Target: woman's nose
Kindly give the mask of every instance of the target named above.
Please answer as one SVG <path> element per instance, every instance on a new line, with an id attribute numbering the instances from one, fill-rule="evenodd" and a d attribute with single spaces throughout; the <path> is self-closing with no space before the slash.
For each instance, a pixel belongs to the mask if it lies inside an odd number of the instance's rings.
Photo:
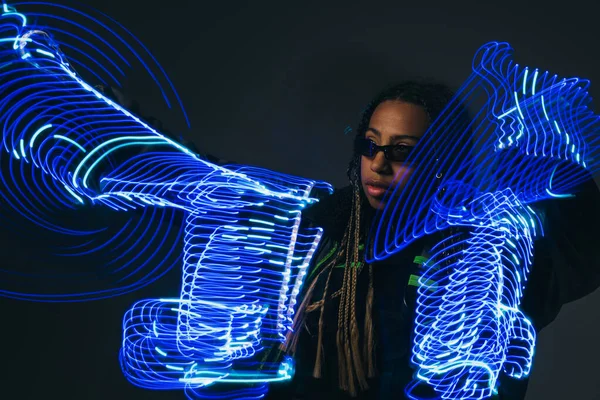
<path id="1" fill-rule="evenodd" d="M 374 172 L 381 174 L 384 174 L 392 170 L 391 169 L 387 159 L 386 159 L 383 151 L 378 151 L 375 155 L 371 160 L 370 169 Z"/>

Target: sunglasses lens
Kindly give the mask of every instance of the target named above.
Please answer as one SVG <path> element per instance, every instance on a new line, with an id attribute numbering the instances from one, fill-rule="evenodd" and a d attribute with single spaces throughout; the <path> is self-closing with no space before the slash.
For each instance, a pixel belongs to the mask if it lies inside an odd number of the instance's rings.
<path id="1" fill-rule="evenodd" d="M 373 156 L 374 150 L 372 144 L 373 144 L 371 140 L 361 138 L 357 140 L 357 147 L 358 153 L 364 156 L 371 157 Z"/>
<path id="2" fill-rule="evenodd" d="M 398 145 L 393 147 L 389 148 L 386 155 L 388 159 L 392 161 L 403 162 L 407 160 L 413 147 L 404 145 Z"/>
<path id="3" fill-rule="evenodd" d="M 373 157 L 379 149 L 384 151 L 386 159 L 390 161 L 399 162 L 405 162 L 408 158 L 412 149 L 415 147 L 413 146 L 402 145 L 390 146 L 382 146 L 380 147 L 376 146 L 374 142 L 368 139 L 363 138 L 359 138 L 356 142 L 356 148 L 358 153 L 364 156 L 369 157 Z"/>

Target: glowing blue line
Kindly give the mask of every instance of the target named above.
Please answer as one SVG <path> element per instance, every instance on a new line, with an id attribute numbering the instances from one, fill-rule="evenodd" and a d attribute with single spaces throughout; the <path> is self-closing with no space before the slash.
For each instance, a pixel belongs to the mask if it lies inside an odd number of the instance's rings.
<path id="1" fill-rule="evenodd" d="M 549 119 L 548 115 L 546 111 L 544 97 L 545 96 L 541 95 L 541 103 L 543 112 L 546 119 L 547 120 L 549 121 Z"/>
<path id="2" fill-rule="evenodd" d="M 508 115 L 517 110 L 517 107 L 514 107 L 510 109 L 498 117 L 498 119 L 501 119 Z"/>
<path id="3" fill-rule="evenodd" d="M 249 378 L 245 379 L 241 378 L 224 378 L 218 379 L 219 382 L 228 383 L 252 383 L 275 382 L 279 382 L 289 380 L 292 378 L 289 374 L 281 377 L 267 378 L 261 378 L 253 379 Z M 187 381 L 189 380 L 182 379 L 182 381 Z M 189 384 L 190 383 L 195 383 L 190 380 Z"/>
<path id="4" fill-rule="evenodd" d="M 525 119 L 521 109 L 520 107 L 518 95 L 516 91 L 514 93 L 515 103 L 516 101 L 516 106 L 522 119 Z"/>
<path id="5" fill-rule="evenodd" d="M 22 23 L 22 27 L 25 27 L 27 24 L 27 20 L 24 14 L 13 12 L 6 12 L 1 15 L 4 16 L 14 15 L 21 18 L 23 22 Z"/>
<path id="6" fill-rule="evenodd" d="M 267 236 L 257 235 L 250 234 L 246 236 L 249 238 L 262 239 L 266 240 L 270 240 L 272 238 Z"/>
<path id="7" fill-rule="evenodd" d="M 31 139 L 29 145 L 30 148 L 33 148 L 34 141 L 36 140 L 37 136 L 43 132 L 44 131 L 52 127 L 52 124 L 47 124 L 38 129 L 34 134 Z"/>
<path id="8" fill-rule="evenodd" d="M 267 225 L 272 226 L 276 225 L 274 223 L 266 221 L 254 219 L 249 219 L 249 222 L 264 224 Z"/>
<path id="9" fill-rule="evenodd" d="M 271 254 L 272 252 L 269 250 L 267 250 L 255 247 L 249 246 L 244 246 L 244 249 L 250 250 L 257 251 L 267 254 Z"/>
<path id="10" fill-rule="evenodd" d="M 534 74 L 534 76 L 532 86 L 532 95 L 535 95 L 536 85 L 536 83 L 538 75 L 538 70 L 536 67 Z"/>
<path id="11" fill-rule="evenodd" d="M 565 198 L 576 197 L 572 194 L 556 194 L 551 192 L 550 189 L 546 188 L 546 193 L 552 197 L 557 198 Z"/>
<path id="12" fill-rule="evenodd" d="M 84 204 L 84 203 L 83 199 L 74 192 L 72 190 L 69 186 L 65 185 L 64 184 L 64 188 L 77 200 L 82 204 Z"/>
<path id="13" fill-rule="evenodd" d="M 37 52 L 44 55 L 51 57 L 51 58 L 55 58 L 55 55 L 51 53 L 41 49 L 36 49 L 36 53 Z"/>
<path id="14" fill-rule="evenodd" d="M 550 187 L 546 188 L 546 193 L 552 197 L 557 198 L 567 198 L 574 197 L 574 195 L 570 194 L 566 194 L 560 195 L 562 194 L 556 194 L 551 191 L 552 187 L 552 181 L 558 167 L 557 165 L 553 170 L 550 177 L 548 185 Z"/>
<path id="15" fill-rule="evenodd" d="M 83 180 L 83 184 L 85 188 L 88 188 L 87 183 L 89 176 L 95 168 L 101 161 L 107 157 L 113 152 L 122 148 L 130 146 L 141 145 L 162 145 L 167 144 L 163 141 L 157 141 L 153 142 L 149 141 L 142 141 L 140 142 L 131 142 L 119 145 L 112 148 L 108 150 L 95 160 L 89 168 L 84 175 Z M 154 203 L 148 202 L 146 204 L 152 204 Z M 140 200 L 145 201 L 141 197 Z M 162 139 L 160 138 L 154 138 L 157 139 Z"/>
<path id="16" fill-rule="evenodd" d="M 516 265 L 520 265 L 520 262 L 516 255 L 516 254 L 513 253 L 512 255 Z"/>
<path id="17" fill-rule="evenodd" d="M 523 83 L 523 87 L 522 89 L 523 95 L 526 95 L 527 82 L 528 72 L 528 68 L 525 68 L 524 72 Z"/>
<path id="18" fill-rule="evenodd" d="M 198 158 L 197 155 L 193 154 L 190 150 L 178 143 L 163 135 L 158 132 L 124 108 L 106 98 L 106 97 L 83 81 L 71 71 L 64 65 L 60 65 L 62 70 L 74 79 L 85 89 L 91 92 L 96 95 L 96 97 L 103 100 L 108 104 L 117 110 L 118 110 L 134 120 L 150 131 L 166 141 L 173 146 L 183 152 L 194 157 L 194 158 Z"/>
<path id="19" fill-rule="evenodd" d="M 22 157 L 25 158 L 26 156 L 24 146 L 24 140 L 22 139 L 20 139 L 20 148 Z"/>
<path id="20" fill-rule="evenodd" d="M 553 121 L 553 122 L 555 126 L 558 133 L 560 134 L 562 133 L 556 120 Z"/>
<path id="21" fill-rule="evenodd" d="M 290 249 L 288 247 L 272 244 L 267 244 L 266 246 L 268 247 L 281 249 L 282 250 L 286 250 L 286 251 Z"/>
<path id="22" fill-rule="evenodd" d="M 256 231 L 273 232 L 274 232 L 274 229 L 272 228 L 253 227 L 252 226 L 251 230 Z"/>
<path id="23" fill-rule="evenodd" d="M 74 145 L 80 149 L 81 151 L 85 153 L 86 152 L 85 148 L 73 140 L 69 138 L 62 135 L 56 134 L 53 137 L 56 139 L 63 140 L 68 142 Z"/>
<path id="24" fill-rule="evenodd" d="M 167 355 L 168 354 L 160 349 L 161 348 L 155 347 L 156 352 L 160 354 L 161 355 L 166 357 Z"/>
<path id="25" fill-rule="evenodd" d="M 0 38 L 0 43 L 9 42 L 13 42 L 17 39 L 15 38 L 2 38 L 1 40 Z M 21 39 L 29 42 L 31 42 L 31 39 Z"/>
<path id="26" fill-rule="evenodd" d="M 148 140 L 155 140 L 161 138 L 156 136 L 124 136 L 108 140 L 104 142 L 92 150 L 88 154 L 79 164 L 75 170 L 72 180 L 73 186 L 77 188 L 76 179 L 78 174 L 81 169 L 86 162 L 95 154 L 105 147 L 117 142 L 131 140 L 141 141 Z"/>

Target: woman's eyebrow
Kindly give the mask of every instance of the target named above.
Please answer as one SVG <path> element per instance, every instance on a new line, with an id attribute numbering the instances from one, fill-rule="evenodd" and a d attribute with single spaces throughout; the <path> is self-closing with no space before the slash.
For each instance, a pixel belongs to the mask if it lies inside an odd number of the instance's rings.
<path id="1" fill-rule="evenodd" d="M 390 139 L 395 140 L 405 140 L 407 139 L 417 141 L 421 138 L 420 137 L 411 135 L 402 134 L 398 134 L 396 135 L 392 135 L 391 134 Z M 380 133 L 377 129 L 370 127 L 366 130 L 373 132 L 376 136 L 381 137 L 381 131 Z"/>

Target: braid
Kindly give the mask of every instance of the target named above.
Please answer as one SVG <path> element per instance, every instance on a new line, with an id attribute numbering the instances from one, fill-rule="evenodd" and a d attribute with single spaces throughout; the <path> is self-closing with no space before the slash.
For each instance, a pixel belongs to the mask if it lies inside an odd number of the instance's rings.
<path id="1" fill-rule="evenodd" d="M 322 301 L 319 319 L 318 326 L 318 336 L 317 351 L 314 369 L 313 370 L 313 377 L 317 378 L 321 378 L 322 374 L 321 372 L 322 368 L 323 346 L 323 339 L 324 317 L 325 313 L 324 313 L 326 298 L 328 291 L 332 274 L 334 270 L 334 267 L 330 267 L 329 270 L 328 276 L 325 284 L 324 293 Z"/>
<path id="2" fill-rule="evenodd" d="M 338 311 L 338 326 L 336 339 L 338 354 L 338 360 L 339 384 L 341 389 L 350 392 L 351 394 L 356 392 L 354 385 L 354 379 L 352 379 L 352 360 L 350 352 L 349 340 L 348 317 L 349 304 L 347 300 L 348 294 L 348 284 L 351 258 L 350 257 L 349 240 L 352 233 L 352 223 L 355 216 L 351 213 L 347 229 L 346 240 L 343 246 L 347 248 L 343 279 L 339 306 Z"/>
<path id="3" fill-rule="evenodd" d="M 375 342 L 374 326 L 372 317 L 372 313 L 374 298 L 374 288 L 373 267 L 370 263 L 369 268 L 369 283 L 366 302 L 366 308 L 364 326 L 364 358 L 367 363 L 367 377 L 372 378 L 376 375 L 375 362 L 375 356 L 374 352 Z"/>
<path id="4" fill-rule="evenodd" d="M 348 226 L 346 241 L 344 245 L 348 250 L 346 254 L 346 262 L 344 271 L 338 315 L 337 348 L 338 346 L 339 380 L 340 388 L 349 392 L 350 396 L 357 396 L 356 383 L 357 380 L 361 390 L 368 390 L 368 385 L 359 344 L 360 338 L 356 313 L 356 298 L 358 277 L 362 269 L 363 264 L 359 253 L 361 226 L 361 200 L 359 188 L 354 186 L 353 206 Z M 373 361 L 369 361 L 370 366 Z M 369 368 L 372 373 L 373 368 Z"/>
<path id="5" fill-rule="evenodd" d="M 355 189 L 355 193 L 354 200 L 357 205 L 355 209 L 354 242 L 353 265 L 350 269 L 352 274 L 351 301 L 351 336 L 352 350 L 355 366 L 357 379 L 362 390 L 366 390 L 368 386 L 364 372 L 364 368 L 359 349 L 359 332 L 356 314 L 356 304 L 357 282 L 358 276 L 361 272 L 363 263 L 360 259 L 359 249 L 360 241 L 360 216 L 361 212 L 360 207 L 360 197 L 358 189 Z"/>
<path id="6" fill-rule="evenodd" d="M 371 311 L 373 300 L 373 290 L 372 267 L 369 267 L 369 293 L 367 297 L 367 315 L 365 321 L 365 331 L 363 347 L 364 352 L 360 351 L 360 337 L 356 312 L 356 302 L 358 278 L 363 269 L 364 263 L 361 258 L 360 250 L 362 202 L 360 188 L 354 184 L 353 190 L 352 207 L 344 235 L 340 243 L 340 247 L 331 261 L 326 264 L 318 273 L 310 285 L 294 319 L 294 328 L 287 341 L 287 351 L 293 354 L 296 349 L 299 329 L 304 325 L 306 314 L 320 308 L 317 346 L 313 377 L 318 378 L 322 376 L 324 330 L 325 318 L 325 306 L 329 300 L 339 295 L 338 322 L 336 337 L 336 344 L 338 356 L 338 381 L 340 389 L 347 392 L 352 396 L 357 396 L 357 384 L 363 391 L 368 389 L 367 377 L 373 377 L 375 373 L 373 348 L 374 344 L 373 324 L 371 320 Z M 329 295 L 331 280 L 335 267 L 343 258 L 345 265 L 341 287 L 337 292 Z M 323 295 L 320 300 L 313 302 L 314 289 L 325 272 L 327 273 Z M 364 364 L 364 360 L 367 364 L 366 369 Z"/>

